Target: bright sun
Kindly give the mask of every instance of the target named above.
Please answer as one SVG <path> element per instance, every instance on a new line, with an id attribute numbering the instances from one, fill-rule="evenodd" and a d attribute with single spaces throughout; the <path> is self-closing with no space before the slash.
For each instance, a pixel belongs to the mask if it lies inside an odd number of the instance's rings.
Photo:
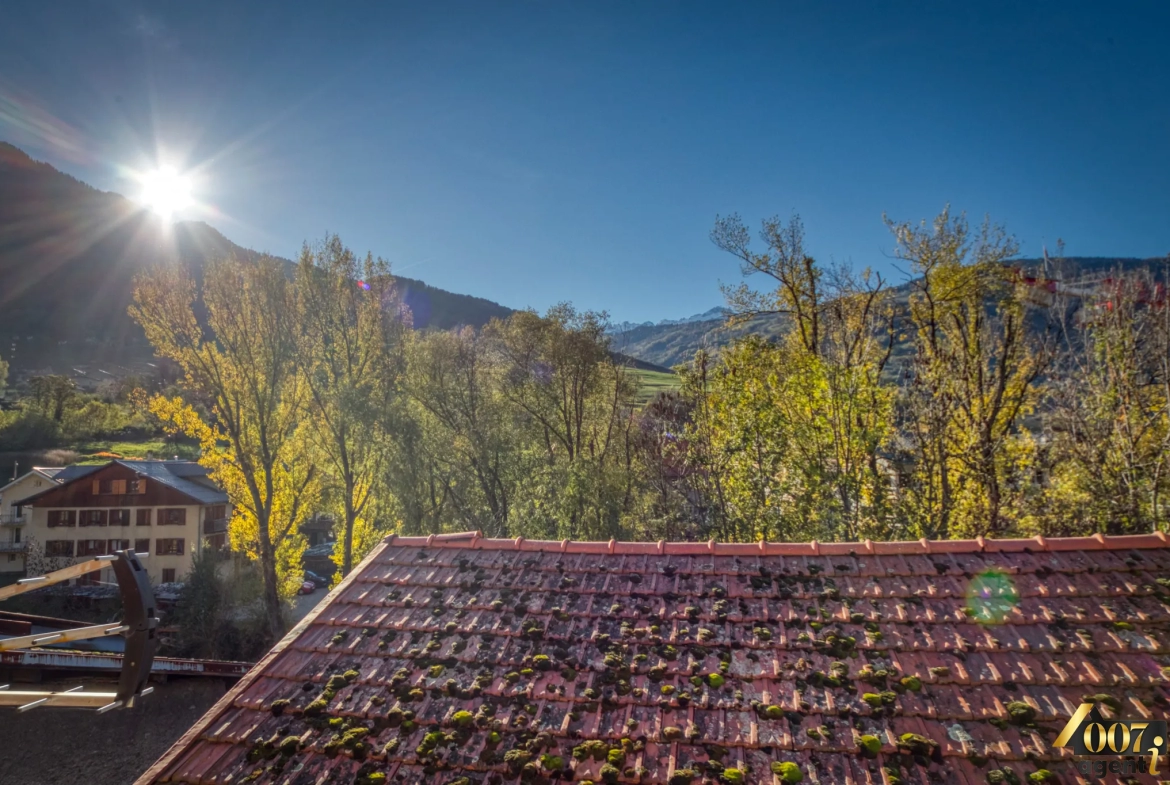
<path id="1" fill-rule="evenodd" d="M 191 184 L 188 177 L 181 175 L 174 167 L 164 166 L 156 170 L 145 174 L 141 178 L 143 188 L 139 199 L 153 211 L 164 218 L 170 218 L 176 212 L 191 204 Z"/>

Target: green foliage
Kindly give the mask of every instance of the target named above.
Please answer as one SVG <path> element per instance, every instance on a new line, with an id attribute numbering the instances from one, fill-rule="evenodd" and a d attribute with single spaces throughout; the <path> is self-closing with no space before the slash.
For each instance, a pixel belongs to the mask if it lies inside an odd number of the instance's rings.
<path id="1" fill-rule="evenodd" d="M 302 416 L 306 390 L 302 376 L 298 373 L 294 291 L 279 260 L 266 258 L 251 262 L 228 259 L 207 266 L 201 286 L 182 268 L 161 265 L 137 277 L 132 312 L 158 354 L 175 362 L 185 373 L 180 396 L 156 395 L 148 401 L 150 410 L 171 433 L 181 433 L 200 442 L 200 461 L 227 493 L 233 508 L 230 532 L 233 548 L 246 552 L 260 564 L 265 612 L 273 636 L 282 635 L 285 627 L 281 595 L 291 593 L 299 581 L 305 540 L 297 528 L 318 503 L 320 474 L 311 458 Z M 206 323 L 202 325 L 194 307 L 197 297 L 206 309 Z"/>
<path id="2" fill-rule="evenodd" d="M 391 443 L 388 427 L 393 422 L 399 378 L 404 364 L 403 350 L 406 326 L 399 316 L 400 305 L 387 263 L 369 256 L 361 263 L 335 234 L 315 247 L 304 246 L 297 269 L 295 285 L 298 331 L 297 359 L 307 390 L 305 398 L 309 437 L 327 480 L 328 497 L 340 516 L 340 547 L 334 552 L 342 577 L 380 539 L 373 524 L 377 510 L 375 497 Z"/>
<path id="3" fill-rule="evenodd" d="M 964 216 L 952 216 L 948 207 L 929 224 L 887 222 L 898 243 L 897 257 L 907 262 L 917 278 L 910 295 L 909 315 L 914 353 L 903 398 L 909 456 L 913 464 L 904 511 L 921 536 L 940 538 L 999 534 L 1021 521 L 1025 499 L 1020 491 L 1033 448 L 1030 436 L 1019 427 L 1041 398 L 1036 381 L 1051 360 L 1048 352 L 1029 336 L 1025 303 L 1011 283 L 1005 262 L 1016 254 L 1019 245 L 1000 228 L 986 222 L 973 233 Z"/>
<path id="4" fill-rule="evenodd" d="M 641 534 L 633 525 L 639 476 L 632 463 L 634 381 L 610 354 L 602 316 L 561 305 L 541 317 L 529 310 L 490 324 L 479 335 L 471 330 L 411 336 L 404 383 L 411 402 L 409 416 L 414 426 L 404 429 L 396 464 L 387 476 L 408 534 L 439 529 L 482 529 L 485 535 L 591 539 L 632 538 Z M 443 497 L 436 497 L 435 487 L 448 489 Z"/>
<path id="5" fill-rule="evenodd" d="M 221 577 L 217 569 L 219 563 L 214 553 L 204 550 L 194 554 L 191 572 L 183 578 L 183 588 L 171 619 L 180 629 L 173 645 L 173 655 L 187 658 L 233 660 L 253 660 L 262 654 L 273 642 L 264 619 L 253 613 L 241 614 L 237 609 L 258 599 L 257 593 Z"/>

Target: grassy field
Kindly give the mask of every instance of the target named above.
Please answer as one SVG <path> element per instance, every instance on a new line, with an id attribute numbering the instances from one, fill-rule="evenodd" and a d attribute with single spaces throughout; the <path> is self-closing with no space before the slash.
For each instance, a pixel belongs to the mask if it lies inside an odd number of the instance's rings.
<path id="1" fill-rule="evenodd" d="M 93 441 L 75 445 L 70 448 L 78 454 L 80 463 L 102 462 L 114 457 L 133 458 L 145 458 L 149 456 L 158 459 L 170 459 L 176 456 L 182 459 L 192 459 L 198 456 L 198 447 L 193 445 L 169 443 L 160 438 L 142 441 Z"/>
<path id="2" fill-rule="evenodd" d="M 678 390 L 682 384 L 678 374 L 636 369 L 632 370 L 639 382 L 639 389 L 637 397 L 638 406 L 643 406 L 659 393 L 669 391 Z"/>

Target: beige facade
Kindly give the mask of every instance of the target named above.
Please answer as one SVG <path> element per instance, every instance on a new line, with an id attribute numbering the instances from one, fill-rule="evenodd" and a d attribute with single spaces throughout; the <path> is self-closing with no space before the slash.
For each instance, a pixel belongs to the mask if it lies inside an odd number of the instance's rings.
<path id="1" fill-rule="evenodd" d="M 25 542 L 32 551 L 43 554 L 46 570 L 55 569 L 129 547 L 144 556 L 142 562 L 154 584 L 181 581 L 190 570 L 194 555 L 205 548 L 220 548 L 224 538 L 203 535 L 204 529 L 214 529 L 226 515 L 225 505 L 164 505 L 154 506 L 103 508 L 90 506 L 76 507 L 36 507 L 26 512 Z M 115 582 L 112 569 L 105 569 L 96 579 L 105 582 Z M 114 523 L 115 513 L 125 513 L 127 524 Z M 30 564 L 30 574 L 41 573 L 40 565 Z M 105 523 L 89 522 L 104 514 Z"/>
<path id="2" fill-rule="evenodd" d="M 128 548 L 142 555 L 142 562 L 153 583 L 181 582 L 190 571 L 195 555 L 209 548 L 222 553 L 226 546 L 226 523 L 229 513 L 226 496 L 207 480 L 200 466 L 187 462 L 122 461 L 118 460 L 63 481 L 59 478 L 46 488 L 20 499 L 23 512 L 22 540 L 27 574 L 36 575 Z M 111 568 L 81 578 L 80 583 L 115 582 Z"/>
<path id="3" fill-rule="evenodd" d="M 0 574 L 9 573 L 24 573 L 26 568 L 25 560 L 26 530 L 31 518 L 31 510 L 21 507 L 17 502 L 42 491 L 56 484 L 49 470 L 35 469 L 0 488 Z"/>

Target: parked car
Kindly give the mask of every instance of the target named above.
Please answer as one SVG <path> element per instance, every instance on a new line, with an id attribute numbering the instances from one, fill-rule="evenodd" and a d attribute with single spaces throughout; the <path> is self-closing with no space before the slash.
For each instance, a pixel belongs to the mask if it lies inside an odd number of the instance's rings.
<path id="1" fill-rule="evenodd" d="M 328 588 L 329 584 L 329 580 L 314 572 L 307 569 L 304 574 L 304 581 L 313 583 L 316 588 Z"/>

